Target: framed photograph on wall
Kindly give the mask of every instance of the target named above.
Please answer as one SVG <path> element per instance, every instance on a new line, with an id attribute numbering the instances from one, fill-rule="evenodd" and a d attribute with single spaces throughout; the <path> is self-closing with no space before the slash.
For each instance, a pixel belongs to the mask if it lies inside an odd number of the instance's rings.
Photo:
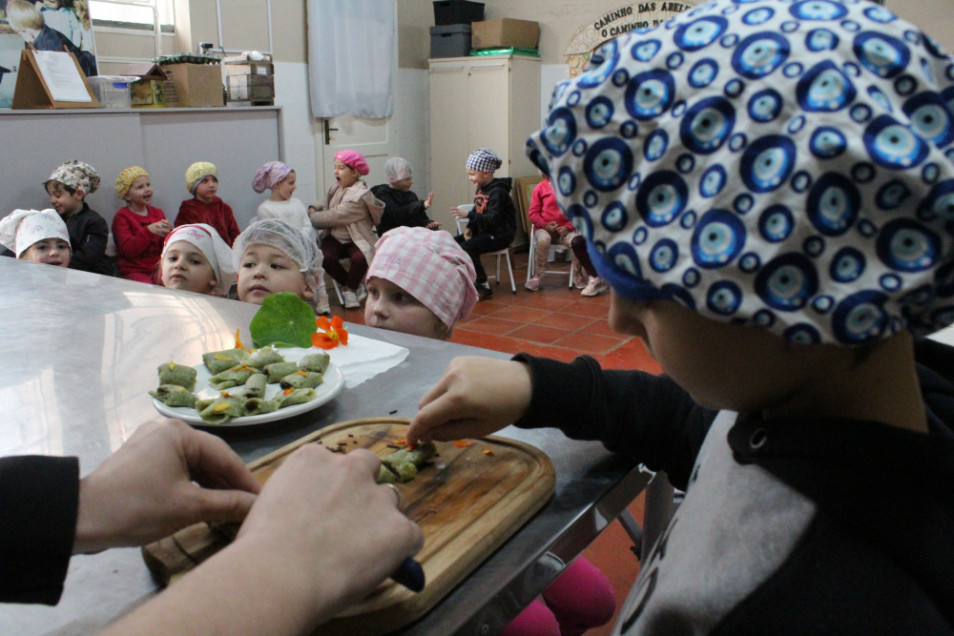
<path id="1" fill-rule="evenodd" d="M 86 77 L 97 75 L 96 50 L 87 0 L 0 0 L 0 75 L 0 108 L 11 108 L 21 52 L 29 43 L 39 50 L 66 51 L 73 53 Z"/>

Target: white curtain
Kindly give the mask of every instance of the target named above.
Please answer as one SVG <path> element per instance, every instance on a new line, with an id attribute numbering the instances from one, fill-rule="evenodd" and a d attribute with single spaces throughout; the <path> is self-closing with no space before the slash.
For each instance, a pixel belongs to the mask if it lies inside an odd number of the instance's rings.
<path id="1" fill-rule="evenodd" d="M 393 112 L 393 100 L 391 71 L 394 52 L 394 0 L 307 0 L 309 89 L 313 115 L 317 118 L 327 118 L 342 115 L 374 119 L 388 118 Z"/>

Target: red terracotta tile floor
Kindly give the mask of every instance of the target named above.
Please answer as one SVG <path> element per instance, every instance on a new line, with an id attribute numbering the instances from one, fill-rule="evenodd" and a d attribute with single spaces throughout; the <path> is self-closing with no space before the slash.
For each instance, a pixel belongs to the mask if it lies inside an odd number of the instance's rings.
<path id="1" fill-rule="evenodd" d="M 567 361 L 584 354 L 595 357 L 605 369 L 640 369 L 656 373 L 660 371 L 658 364 L 647 353 L 641 341 L 631 336 L 615 333 L 608 325 L 609 293 L 589 298 L 580 296 L 580 290 L 567 288 L 567 274 L 549 273 L 544 276 L 540 291 L 530 292 L 523 287 L 527 270 L 527 252 L 519 252 L 512 255 L 517 294 L 512 293 L 505 273 L 499 286 L 492 282 L 493 294 L 489 299 L 479 302 L 469 318 L 456 326 L 451 341 L 477 347 L 514 354 L 521 352 Z M 617 612 L 638 573 L 639 562 L 630 549 L 632 543 L 620 524 L 614 522 L 585 551 L 585 556 L 605 573 L 617 591 Z M 340 307 L 329 282 L 333 310 L 347 322 L 363 323 L 363 310 L 345 310 Z M 641 495 L 628 507 L 638 522 L 643 519 L 643 499 Z M 602 636 L 610 633 L 612 621 L 605 626 L 587 631 L 587 636 Z M 547 271 L 567 273 L 570 263 L 550 263 Z M 488 256 L 484 263 L 489 274 L 495 270 L 492 259 Z"/>

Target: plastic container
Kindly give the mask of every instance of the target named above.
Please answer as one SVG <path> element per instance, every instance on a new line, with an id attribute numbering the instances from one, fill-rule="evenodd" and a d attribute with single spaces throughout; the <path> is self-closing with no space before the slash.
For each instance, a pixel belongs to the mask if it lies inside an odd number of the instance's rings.
<path id="1" fill-rule="evenodd" d="M 87 78 L 91 85 L 101 106 L 105 108 L 131 108 L 131 84 L 140 78 L 132 76 L 118 76 L 100 75 Z"/>
<path id="2" fill-rule="evenodd" d="M 443 26 L 435 26 L 430 28 L 431 39 L 430 58 L 455 57 L 461 57 L 470 55 L 471 43 L 471 26 L 467 24 L 454 24 Z"/>
<path id="3" fill-rule="evenodd" d="M 484 12 L 484 4 L 479 2 L 474 2 L 466 0 L 438 0 L 433 2 L 434 7 L 435 25 L 442 26 L 460 24 L 470 24 L 471 22 L 483 20 Z"/>

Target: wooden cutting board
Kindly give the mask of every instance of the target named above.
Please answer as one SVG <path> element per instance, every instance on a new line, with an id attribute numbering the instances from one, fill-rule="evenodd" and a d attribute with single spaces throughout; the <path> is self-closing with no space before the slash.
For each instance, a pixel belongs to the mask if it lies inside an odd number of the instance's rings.
<path id="1" fill-rule="evenodd" d="M 322 634 L 359 634 L 374 636 L 391 632 L 420 618 L 489 556 L 551 498 L 556 477 L 550 460 L 541 450 L 517 441 L 490 436 L 461 447 L 450 442 L 437 442 L 437 456 L 410 482 L 399 485 L 405 514 L 421 526 L 425 537 L 424 547 L 415 557 L 424 568 L 427 584 L 422 592 L 414 593 L 388 579 L 367 600 L 348 609 L 321 628 Z M 338 453 L 362 447 L 383 456 L 399 449 L 410 421 L 403 418 L 379 418 L 348 421 L 321 429 L 250 464 L 252 472 L 263 484 L 289 453 L 305 443 L 318 443 Z M 227 541 L 201 522 L 142 549 L 149 570 L 165 585 L 227 545 Z"/>

